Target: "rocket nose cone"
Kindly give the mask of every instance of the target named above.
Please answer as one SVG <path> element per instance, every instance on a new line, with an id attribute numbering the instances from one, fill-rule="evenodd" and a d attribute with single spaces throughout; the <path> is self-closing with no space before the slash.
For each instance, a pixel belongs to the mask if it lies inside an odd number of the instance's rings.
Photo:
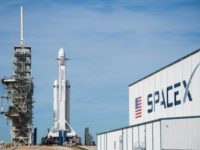
<path id="1" fill-rule="evenodd" d="M 58 84 L 58 81 L 56 79 L 53 84 L 56 85 Z"/>
<path id="2" fill-rule="evenodd" d="M 65 57 L 65 53 L 63 48 L 60 48 L 58 54 L 58 58 Z"/>
<path id="3" fill-rule="evenodd" d="M 58 86 L 58 81 L 56 79 L 53 84 L 53 88 L 59 87 Z"/>

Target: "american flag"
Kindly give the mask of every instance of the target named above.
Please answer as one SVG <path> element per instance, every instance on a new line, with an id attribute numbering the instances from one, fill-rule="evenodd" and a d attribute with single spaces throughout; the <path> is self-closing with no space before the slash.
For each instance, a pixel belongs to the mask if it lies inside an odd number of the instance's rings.
<path id="1" fill-rule="evenodd" d="M 142 117 L 142 97 L 139 97 L 135 99 L 135 118 L 138 118 Z"/>

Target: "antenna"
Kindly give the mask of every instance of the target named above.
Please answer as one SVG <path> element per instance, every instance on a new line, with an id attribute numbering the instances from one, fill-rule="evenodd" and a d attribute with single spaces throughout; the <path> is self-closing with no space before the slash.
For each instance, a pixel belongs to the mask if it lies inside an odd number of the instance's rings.
<path id="1" fill-rule="evenodd" d="M 20 43 L 22 45 L 24 45 L 24 19 L 23 12 L 23 8 L 21 5 L 21 12 L 20 10 L 21 14 L 20 12 L 21 16 L 21 25 L 20 23 L 21 27 L 21 33 L 20 36 L 21 34 Z"/>

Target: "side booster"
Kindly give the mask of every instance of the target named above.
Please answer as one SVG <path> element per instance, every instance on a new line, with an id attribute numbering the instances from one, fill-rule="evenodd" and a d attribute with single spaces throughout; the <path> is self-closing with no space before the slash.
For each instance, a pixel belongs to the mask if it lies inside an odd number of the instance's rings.
<path id="1" fill-rule="evenodd" d="M 59 120 L 59 118 L 60 114 L 59 116 L 60 113 L 63 119 L 64 118 L 65 118 L 65 120 L 69 125 L 70 123 L 70 106 L 69 108 L 70 104 L 70 85 L 69 81 L 66 81 L 65 84 L 66 93 L 65 95 L 66 99 L 64 103 L 66 104 L 62 105 L 65 106 L 65 109 L 64 107 L 63 109 L 61 105 L 61 108 L 60 110 L 59 108 L 60 104 L 59 106 L 59 85 L 57 80 L 55 80 L 53 86 L 53 97 L 54 95 L 53 100 L 54 98 L 53 105 L 53 124 L 54 128 L 59 128 L 64 130 L 65 128 L 65 127 L 70 130 L 69 126 L 65 124 L 65 125 L 58 124 Z M 61 114 L 66 115 L 64 117 L 62 116 L 63 115 Z M 64 114 L 62 113 L 63 112 L 65 112 Z M 61 109 L 62 110 L 62 111 L 61 113 Z"/>
<path id="2" fill-rule="evenodd" d="M 53 86 L 53 100 L 54 98 L 53 107 L 53 127 L 49 134 L 48 133 L 48 137 L 55 137 L 53 138 L 59 137 L 59 132 L 61 131 L 67 133 L 67 137 L 76 136 L 76 134 L 75 132 L 70 125 L 70 84 L 68 80 L 66 80 L 65 71 L 65 62 L 66 58 L 65 57 L 65 53 L 63 48 L 60 48 L 59 52 L 58 53 L 58 59 L 57 57 L 58 63 L 58 80 L 55 80 Z"/>

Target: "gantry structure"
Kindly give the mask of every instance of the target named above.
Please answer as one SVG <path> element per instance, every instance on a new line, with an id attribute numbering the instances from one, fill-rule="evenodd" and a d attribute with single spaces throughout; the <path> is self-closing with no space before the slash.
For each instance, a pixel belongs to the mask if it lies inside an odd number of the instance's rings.
<path id="1" fill-rule="evenodd" d="M 13 66 L 13 75 L 9 78 L 5 77 L 1 80 L 4 86 L 4 90 L 5 92 L 1 100 L 5 100 L 6 99 L 10 101 L 8 108 L 8 110 L 4 112 L 2 112 L 10 122 L 10 127 L 12 140 L 12 144 L 15 145 L 27 145 L 31 144 L 32 140 L 32 127 L 33 121 L 32 123 L 33 113 L 32 111 L 33 107 L 33 81 L 31 69 L 31 47 L 28 47 L 24 46 L 23 33 L 23 9 L 21 6 L 21 42 L 20 46 L 18 46 L 14 47 Z"/>

